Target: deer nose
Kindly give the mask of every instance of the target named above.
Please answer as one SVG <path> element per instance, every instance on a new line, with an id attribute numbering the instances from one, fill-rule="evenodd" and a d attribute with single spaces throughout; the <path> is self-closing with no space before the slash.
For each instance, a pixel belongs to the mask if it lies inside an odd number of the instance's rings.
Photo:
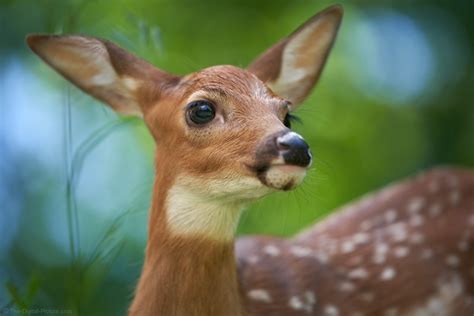
<path id="1" fill-rule="evenodd" d="M 278 148 L 286 164 L 294 165 L 303 167 L 307 167 L 312 163 L 312 158 L 310 150 L 308 145 L 300 135 L 294 132 L 288 132 L 276 138 L 276 143 Z"/>

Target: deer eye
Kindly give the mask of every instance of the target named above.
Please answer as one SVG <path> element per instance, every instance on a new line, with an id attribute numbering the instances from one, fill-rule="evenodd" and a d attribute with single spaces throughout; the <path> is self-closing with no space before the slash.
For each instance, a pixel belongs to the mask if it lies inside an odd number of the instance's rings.
<path id="1" fill-rule="evenodd" d="M 208 101 L 202 100 L 194 101 L 187 105 L 187 118 L 193 123 L 198 125 L 202 125 L 207 123 L 213 120 L 215 116 L 215 110 L 213 104 Z"/>
<path id="2" fill-rule="evenodd" d="M 290 114 L 287 114 L 284 119 L 283 123 L 287 128 L 291 129 L 291 125 Z"/>

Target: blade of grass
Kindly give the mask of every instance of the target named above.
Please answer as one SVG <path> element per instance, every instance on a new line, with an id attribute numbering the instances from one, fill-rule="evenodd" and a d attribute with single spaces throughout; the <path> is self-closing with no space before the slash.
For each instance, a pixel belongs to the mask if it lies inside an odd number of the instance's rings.
<path id="1" fill-rule="evenodd" d="M 115 132 L 117 130 L 127 126 L 132 125 L 138 124 L 141 122 L 138 118 L 132 117 L 121 117 L 120 119 L 112 121 L 106 124 L 95 131 L 85 140 L 80 144 L 74 154 L 69 172 L 74 186 L 77 184 L 78 178 L 82 170 L 83 165 L 86 158 L 90 152 L 108 136 Z"/>
<path id="2" fill-rule="evenodd" d="M 72 155 L 73 142 L 70 91 L 69 85 L 66 92 L 66 100 L 63 113 L 64 117 L 64 134 L 64 150 L 66 174 L 66 188 L 67 218 L 69 245 L 71 260 L 70 266 L 72 275 L 77 285 L 75 293 L 81 293 L 82 289 L 83 281 L 82 269 L 80 264 L 81 256 L 79 215 L 76 197 L 76 193 L 77 183 L 85 160 L 90 152 L 108 136 L 119 128 L 140 122 L 137 118 L 123 118 L 106 124 L 94 132 L 84 141 L 79 145 L 76 151 Z M 74 295 L 74 309 L 78 312 L 81 304 L 80 295 Z"/>

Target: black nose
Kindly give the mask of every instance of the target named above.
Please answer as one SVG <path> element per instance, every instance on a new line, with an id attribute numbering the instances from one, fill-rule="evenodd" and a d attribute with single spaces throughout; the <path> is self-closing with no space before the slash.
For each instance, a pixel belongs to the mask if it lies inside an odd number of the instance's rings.
<path id="1" fill-rule="evenodd" d="M 276 140 L 277 146 L 281 153 L 285 163 L 299 166 L 306 167 L 310 165 L 312 159 L 309 147 L 302 137 L 296 133 L 292 132 L 288 132 L 280 136 Z"/>

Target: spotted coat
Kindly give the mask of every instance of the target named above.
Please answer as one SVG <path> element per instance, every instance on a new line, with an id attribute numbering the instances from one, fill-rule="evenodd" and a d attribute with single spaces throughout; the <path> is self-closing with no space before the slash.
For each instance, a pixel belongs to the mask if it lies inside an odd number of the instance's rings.
<path id="1" fill-rule="evenodd" d="M 433 315 L 474 316 L 474 172 L 449 168 L 439 168 L 389 187 L 366 197 L 337 211 L 330 217 L 289 240 L 270 237 L 245 237 L 238 240 L 236 246 L 241 295 L 248 315 L 273 315 L 368 316 L 372 315 L 391 316 L 428 316 Z"/>

